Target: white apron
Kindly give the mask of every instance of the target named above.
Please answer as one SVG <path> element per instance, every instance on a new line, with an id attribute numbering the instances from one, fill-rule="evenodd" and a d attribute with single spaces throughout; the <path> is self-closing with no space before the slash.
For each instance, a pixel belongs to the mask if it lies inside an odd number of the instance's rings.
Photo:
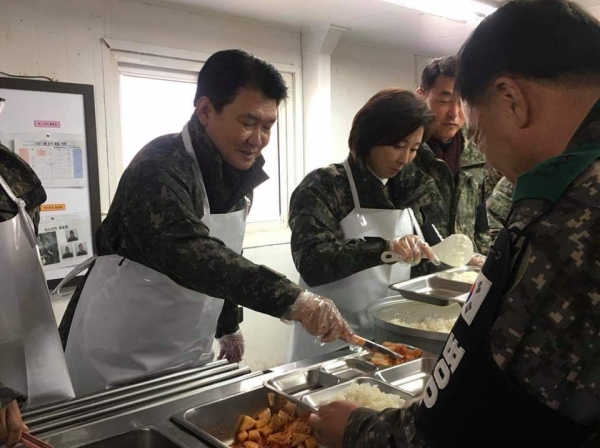
<path id="1" fill-rule="evenodd" d="M 387 288 L 390 284 L 409 279 L 412 266 L 402 263 L 375 266 L 334 282 L 316 287 L 308 287 L 301 278 L 300 285 L 315 293 L 331 299 L 336 305 L 353 330 L 363 337 L 370 338 L 372 334 L 372 325 L 366 313 L 367 306 L 374 301 L 396 293 Z M 361 207 L 353 175 L 347 160 L 343 164 L 351 187 L 355 209 L 340 222 L 345 240 L 368 237 L 378 237 L 388 240 L 401 236 L 415 233 L 421 237 L 420 229 L 411 209 L 370 209 Z M 316 338 L 303 330 L 297 323 L 293 329 L 291 351 L 287 361 L 293 362 L 331 352 L 347 344 L 341 340 L 319 346 Z"/>
<path id="2" fill-rule="evenodd" d="M 212 345 L 219 317 L 224 301 L 180 286 L 167 276 L 143 265 L 117 255 L 110 255 L 97 258 L 84 286 L 74 317 L 66 348 L 66 357 L 77 396 L 133 381 L 161 372 L 194 367 L 205 364 L 213 359 Z M 181 133 L 187 153 L 193 158 L 193 170 L 204 198 L 204 215 L 201 221 L 210 229 L 210 235 L 221 240 L 231 249 L 241 254 L 247 209 L 225 214 L 211 215 L 202 176 L 186 125 Z"/>
<path id="3" fill-rule="evenodd" d="M 0 186 L 7 194 L 9 199 L 17 204 L 19 211 L 18 216 L 0 224 L 0 382 L 28 396 L 26 407 L 31 408 L 54 402 L 73 398 L 74 394 L 61 345 L 56 322 L 39 255 L 33 222 L 25 210 L 25 202 L 17 197 L 0 175 Z"/>

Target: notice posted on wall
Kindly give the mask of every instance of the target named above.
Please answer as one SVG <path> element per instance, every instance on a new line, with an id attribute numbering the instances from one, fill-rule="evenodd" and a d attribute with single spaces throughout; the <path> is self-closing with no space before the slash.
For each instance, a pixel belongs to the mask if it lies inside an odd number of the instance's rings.
<path id="1" fill-rule="evenodd" d="M 59 188 L 82 187 L 86 186 L 84 163 L 84 148 L 83 137 L 73 139 L 31 138 L 14 140 L 14 151 L 31 166 L 46 188 Z"/>
<path id="2" fill-rule="evenodd" d="M 77 265 L 92 255 L 92 245 L 90 240 L 89 231 L 90 225 L 89 220 L 82 216 L 76 215 L 60 215 L 60 217 L 44 216 L 39 226 L 38 245 L 40 256 L 44 269 L 51 269 L 68 267 Z"/>

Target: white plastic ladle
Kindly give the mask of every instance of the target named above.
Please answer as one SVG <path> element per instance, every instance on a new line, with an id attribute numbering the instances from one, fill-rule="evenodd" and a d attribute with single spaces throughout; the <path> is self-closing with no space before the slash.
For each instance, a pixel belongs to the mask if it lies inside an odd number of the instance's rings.
<path id="1" fill-rule="evenodd" d="M 436 245 L 431 248 L 434 253 L 442 263 L 454 267 L 464 266 L 470 261 L 474 251 L 473 243 L 465 234 L 453 234 Z M 402 261 L 401 256 L 395 252 L 387 251 L 382 254 L 382 260 L 387 263 Z"/>

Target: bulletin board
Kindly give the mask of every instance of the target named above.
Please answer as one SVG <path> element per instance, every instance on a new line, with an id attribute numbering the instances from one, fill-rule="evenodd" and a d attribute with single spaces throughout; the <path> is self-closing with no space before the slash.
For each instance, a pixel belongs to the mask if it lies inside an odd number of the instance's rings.
<path id="1" fill-rule="evenodd" d="M 40 179 L 48 197 L 40 212 L 38 244 L 41 259 L 49 286 L 53 287 L 77 265 L 94 255 L 96 251 L 93 237 L 101 221 L 94 99 L 93 86 L 89 85 L 41 81 L 25 79 L 0 78 L 0 97 L 6 100 L 4 109 L 0 116 L 0 142 L 28 162 Z"/>

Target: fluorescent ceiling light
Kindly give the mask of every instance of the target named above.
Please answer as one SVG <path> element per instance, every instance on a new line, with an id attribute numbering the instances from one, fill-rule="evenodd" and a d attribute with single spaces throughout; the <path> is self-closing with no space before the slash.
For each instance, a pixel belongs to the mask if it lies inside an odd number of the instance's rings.
<path id="1" fill-rule="evenodd" d="M 475 0 L 384 0 L 384 1 L 433 15 L 464 23 L 475 22 L 479 21 L 496 10 L 496 8 Z"/>

